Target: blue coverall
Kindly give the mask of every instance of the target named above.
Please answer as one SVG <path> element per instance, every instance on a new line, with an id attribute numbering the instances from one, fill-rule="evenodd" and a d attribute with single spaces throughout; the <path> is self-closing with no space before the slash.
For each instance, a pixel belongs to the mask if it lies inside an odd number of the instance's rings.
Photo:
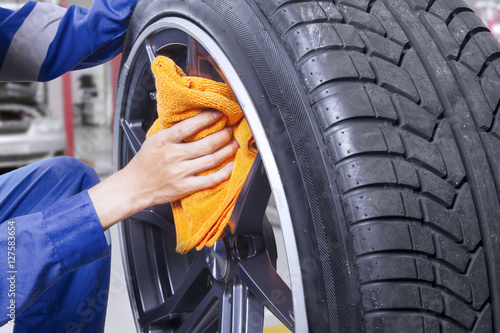
<path id="1" fill-rule="evenodd" d="M 91 201 L 86 190 L 96 184 L 99 180 L 94 170 L 75 159 L 68 157 L 59 158 L 38 162 L 0 177 L 0 327 L 15 317 L 14 332 L 103 332 L 110 274 L 110 249 Z M 137 0 L 94 0 L 91 10 L 73 6 L 67 9 L 44 3 L 30 1 L 17 12 L 0 8 L 0 81 L 44 81 L 57 77 L 67 71 L 97 65 L 114 57 L 121 49 L 129 17 Z"/>

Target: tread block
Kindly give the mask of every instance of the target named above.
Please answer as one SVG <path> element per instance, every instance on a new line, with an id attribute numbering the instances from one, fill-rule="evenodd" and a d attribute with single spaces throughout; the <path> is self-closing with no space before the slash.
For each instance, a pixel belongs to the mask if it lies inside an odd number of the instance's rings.
<path id="1" fill-rule="evenodd" d="M 420 180 L 421 188 L 421 192 L 430 196 L 435 200 L 446 207 L 450 207 L 452 204 L 457 193 L 457 190 L 441 178 L 432 173 L 425 170 L 418 169 L 418 175 Z"/>
<path id="2" fill-rule="evenodd" d="M 391 120 L 398 120 L 398 116 L 391 99 L 389 93 L 384 89 L 377 86 L 371 85 L 366 85 L 365 88 L 367 94 L 378 118 L 381 118 Z"/>
<path id="3" fill-rule="evenodd" d="M 370 13 L 378 18 L 379 21 L 387 33 L 386 37 L 399 44 L 402 45 L 406 44 L 408 42 L 408 38 L 399 25 L 392 14 L 387 8 L 383 2 L 379 0 L 374 2 L 371 9 Z"/>
<path id="4" fill-rule="evenodd" d="M 417 268 L 418 275 L 418 279 L 432 282 L 435 279 L 433 269 L 431 264 L 428 260 L 422 259 L 417 258 L 416 260 L 415 258 L 415 264 Z"/>
<path id="5" fill-rule="evenodd" d="M 357 255 L 378 252 L 395 250 L 400 251 L 408 251 L 412 250 L 412 242 L 407 223 L 391 221 L 393 222 L 379 223 L 374 223 L 367 225 L 354 226 L 352 230 L 354 242 L 354 248 Z"/>
<path id="6" fill-rule="evenodd" d="M 318 94 L 317 98 L 323 98 L 313 104 L 313 109 L 321 127 L 324 130 L 342 120 L 369 117 L 383 119 L 395 122 L 398 118 L 393 106 L 387 94 L 381 89 L 375 86 L 371 86 L 367 88 L 357 83 L 338 85 L 339 86 L 328 87 Z"/>
<path id="7" fill-rule="evenodd" d="M 414 162 L 420 163 L 431 171 L 437 174 L 438 176 L 443 177 L 446 175 L 446 171 L 444 162 L 442 157 L 435 145 L 419 137 L 409 133 L 403 133 L 402 138 L 405 143 L 405 147 L 407 147 L 407 159 Z"/>
<path id="8" fill-rule="evenodd" d="M 483 281 L 488 281 L 485 258 L 484 254 L 483 249 L 479 249 L 478 251 L 471 260 L 470 267 L 469 267 L 467 276 L 468 276 L 472 293 L 472 307 L 477 310 L 483 307 L 484 304 L 488 299 L 490 297 L 488 284 Z"/>
<path id="9" fill-rule="evenodd" d="M 350 49 L 359 51 L 363 51 L 365 47 L 364 43 L 361 38 L 359 32 L 353 26 L 345 24 L 334 24 L 335 29 L 343 42 L 345 49 Z"/>
<path id="10" fill-rule="evenodd" d="M 348 197 L 345 202 L 348 218 L 351 223 L 356 223 L 364 220 L 388 217 L 403 217 L 407 218 L 420 219 L 422 215 L 417 198 L 410 192 L 402 192 L 391 189 L 387 189 L 373 190 L 368 191 Z M 426 246 L 428 246 L 427 242 L 424 242 Z"/>
<path id="11" fill-rule="evenodd" d="M 393 161 L 393 165 L 397 178 L 397 183 L 401 185 L 407 185 L 411 187 L 417 187 L 419 184 L 419 180 L 417 175 L 415 169 L 411 163 L 402 160 Z"/>
<path id="12" fill-rule="evenodd" d="M 500 45 L 494 36 L 489 31 L 482 31 L 475 33 L 472 39 L 474 39 L 479 47 L 485 59 L 486 59 L 494 55 L 498 56 L 500 52 Z"/>
<path id="13" fill-rule="evenodd" d="M 423 287 L 419 287 L 420 291 L 421 304 L 423 309 L 431 311 L 437 313 L 442 313 L 444 310 L 441 293 L 437 290 L 432 288 L 421 286 Z"/>
<path id="14" fill-rule="evenodd" d="M 341 6 L 340 10 L 344 17 L 347 22 L 348 23 L 361 29 L 364 29 L 372 31 L 380 35 L 385 36 L 385 30 L 380 22 L 376 17 L 356 8 L 344 6 Z"/>
<path id="15" fill-rule="evenodd" d="M 290 29 L 297 24 L 301 24 L 321 20 L 327 20 L 328 18 L 322 8 L 315 2 L 302 2 L 298 3 L 292 3 L 282 7 L 273 13 L 270 17 L 270 22 L 279 35 L 283 35 Z"/>
<path id="16" fill-rule="evenodd" d="M 467 267 L 470 259 L 470 254 L 463 249 L 455 243 L 448 239 L 440 235 L 434 235 L 435 244 L 436 252 L 436 257 L 445 261 L 456 268 L 459 272 L 463 273 Z"/>
<path id="17" fill-rule="evenodd" d="M 370 81 L 375 82 L 376 77 L 371 67 L 367 57 L 363 54 L 355 52 L 350 52 L 350 56 L 355 66 L 357 71 L 359 74 L 359 78 L 365 81 L 367 80 Z"/>
<path id="18" fill-rule="evenodd" d="M 330 87 L 323 92 L 327 97 L 320 100 L 313 105 L 313 109 L 322 129 L 324 130 L 340 121 L 362 117 L 376 117 L 375 112 L 371 106 L 370 101 L 362 85 L 353 83 L 352 85 L 343 85 Z"/>
<path id="19" fill-rule="evenodd" d="M 418 102 L 420 98 L 416 88 L 411 78 L 405 70 L 384 60 L 376 58 L 372 58 L 371 61 L 378 80 L 379 80 L 379 85 L 392 91 L 393 92 L 398 93 L 406 97 L 416 103 Z"/>
<path id="20" fill-rule="evenodd" d="M 442 333 L 469 333 L 469 331 L 462 328 L 454 324 L 449 322 L 445 322 L 442 326 Z"/>
<path id="21" fill-rule="evenodd" d="M 331 51 L 319 54 L 318 54 L 304 62 L 299 68 L 303 74 L 303 81 L 309 92 L 311 92 L 322 84 L 331 81 L 341 80 L 358 79 L 359 75 L 355 66 L 348 52 L 344 51 Z"/>
<path id="22" fill-rule="evenodd" d="M 487 29 L 484 23 L 472 12 L 466 11 L 467 12 L 462 12 L 457 15 L 450 21 L 448 25 L 448 29 L 453 37 L 459 45 L 462 45 L 466 37 L 470 32 L 472 30 L 483 29 Z"/>
<path id="23" fill-rule="evenodd" d="M 371 56 L 380 57 L 378 58 L 384 59 L 396 65 L 398 64 L 403 48 L 402 46 L 383 37 L 370 31 L 363 31 L 360 35 L 367 47 L 368 53 Z"/>
<path id="24" fill-rule="evenodd" d="M 400 308 L 411 309 L 420 309 L 420 303 L 419 290 L 417 286 L 408 286 L 398 285 L 396 286 L 369 286 L 363 287 L 361 291 L 363 307 L 365 311 L 369 311 L 385 309 L 396 309 Z"/>
<path id="25" fill-rule="evenodd" d="M 480 71 L 484 63 L 485 59 L 484 57 L 480 56 L 482 53 L 481 47 L 477 43 L 476 39 L 471 38 L 467 43 L 460 54 L 458 61 L 471 69 L 476 76 Z"/>
<path id="26" fill-rule="evenodd" d="M 422 137 L 423 138 L 428 140 L 432 137 L 436 123 L 435 117 L 426 110 L 407 99 L 399 95 L 394 95 L 393 98 L 394 105 L 400 117 L 400 123 L 403 128 Z"/>
<path id="27" fill-rule="evenodd" d="M 495 116 L 494 116 L 492 128 L 488 130 L 488 133 L 492 135 L 494 138 L 499 139 L 500 139 L 500 121 L 499 117 L 500 113 L 497 112 Z M 494 165 L 496 165 L 495 163 Z"/>
<path id="28" fill-rule="evenodd" d="M 433 242 L 432 234 L 429 228 L 420 226 L 414 223 L 410 225 L 410 230 L 412 241 L 413 246 L 413 250 L 416 251 L 426 253 L 431 255 L 435 253 L 435 250 Z"/>
<path id="29" fill-rule="evenodd" d="M 339 129 L 327 135 L 326 138 L 327 144 L 335 154 L 335 162 L 354 155 L 365 153 L 381 152 L 386 153 L 395 153 L 402 154 L 404 150 L 400 137 L 392 128 L 382 127 L 375 125 L 365 125 L 363 124 Z"/>
<path id="30" fill-rule="evenodd" d="M 412 279 L 432 282 L 434 280 L 434 276 L 431 264 L 426 260 L 411 257 L 396 256 L 392 257 L 383 257 L 358 260 L 360 282 L 365 283 L 375 281 L 406 279 Z"/>
<path id="31" fill-rule="evenodd" d="M 322 1 L 323 2 L 318 2 L 319 5 L 323 10 L 327 16 L 329 21 L 336 22 L 342 22 L 343 18 L 340 12 L 335 4 L 330 1 L 326 2 Z"/>
<path id="32" fill-rule="evenodd" d="M 365 331 L 368 332 L 387 333 L 402 332 L 403 328 L 405 333 L 441 333 L 439 325 L 439 321 L 437 318 L 430 316 L 426 316 L 419 314 L 400 314 L 396 315 L 384 314 L 378 314 L 374 317 L 369 315 L 365 316 Z"/>
<path id="33" fill-rule="evenodd" d="M 474 322 L 476 318 L 475 312 L 462 302 L 455 297 L 450 295 L 444 294 L 443 296 L 444 310 L 444 314 L 458 322 L 468 329 L 471 329 Z"/>
<path id="34" fill-rule="evenodd" d="M 447 173 L 447 181 L 453 186 L 459 185 L 465 177 L 465 171 L 461 157 L 457 145 L 450 127 L 448 121 L 444 120 L 439 125 L 436 131 L 434 142 L 440 152 L 444 162 Z"/>
<path id="35" fill-rule="evenodd" d="M 491 309 L 489 304 L 488 304 L 479 315 L 474 326 L 473 332 L 476 333 L 486 333 L 493 332 L 492 320 Z"/>
<path id="36" fill-rule="evenodd" d="M 489 103 L 491 110 L 496 111 L 500 101 L 500 78 L 498 74 L 500 67 L 500 60 L 496 60 L 485 68 L 480 79 L 480 83 L 483 91 Z"/>
<path id="37" fill-rule="evenodd" d="M 447 0 L 445 1 L 435 1 L 430 8 L 429 12 L 437 16 L 443 21 L 447 21 L 450 15 L 458 9 L 465 10 L 471 10 L 464 1 L 460 0 Z"/>
<path id="38" fill-rule="evenodd" d="M 457 274 L 456 272 L 442 265 L 437 264 L 435 265 L 436 279 L 436 283 L 446 288 L 453 293 L 456 297 L 460 298 L 466 302 L 471 304 L 472 298 L 472 294 L 471 289 L 469 286 L 468 280 L 465 276 Z"/>
<path id="39" fill-rule="evenodd" d="M 457 57 L 459 53 L 460 45 L 454 38 L 451 33 L 446 23 L 437 17 L 431 14 L 424 12 L 421 18 L 426 24 L 428 30 L 434 38 L 442 53 L 446 54 L 448 58 L 453 59 Z"/>
<path id="40" fill-rule="evenodd" d="M 402 196 L 405 209 L 406 216 L 411 218 L 420 219 L 421 219 L 423 215 L 420 207 L 418 198 L 417 197 L 413 191 L 409 190 L 403 190 L 401 193 Z"/>
<path id="41" fill-rule="evenodd" d="M 471 251 L 477 247 L 481 239 L 479 224 L 473 203 L 472 193 L 471 192 L 468 184 L 465 184 L 458 193 L 454 208 L 454 212 L 455 212 L 461 227 L 463 238 L 463 245 L 466 250 Z"/>
<path id="42" fill-rule="evenodd" d="M 442 206 L 432 200 L 422 200 L 422 209 L 424 213 L 424 221 L 432 226 L 437 228 L 441 231 L 451 236 L 454 241 L 458 242 L 462 241 L 462 232 L 460 224 L 460 218 L 452 211 L 446 209 Z"/>
<path id="43" fill-rule="evenodd" d="M 410 76 L 415 86 L 420 97 L 420 104 L 418 104 L 436 117 L 442 114 L 443 109 L 436 92 L 433 87 L 433 85 L 420 60 L 413 49 L 408 49 L 404 56 L 401 66 Z"/>
<path id="44" fill-rule="evenodd" d="M 277 8 L 281 5 L 288 2 L 293 2 L 289 0 L 256 0 L 256 2 L 260 8 L 266 15 L 267 16 L 271 15 L 276 9 Z"/>
<path id="45" fill-rule="evenodd" d="M 407 0 L 411 7 L 411 8 L 419 10 L 426 10 L 428 7 L 431 0 Z"/>
<path id="46" fill-rule="evenodd" d="M 403 200 L 399 191 L 372 190 L 372 191 L 346 198 L 346 208 L 348 219 L 351 223 L 356 223 L 361 221 L 375 218 L 392 217 L 406 217 Z"/>
<path id="47" fill-rule="evenodd" d="M 413 167 L 410 163 L 400 164 L 395 168 L 392 160 L 388 159 L 377 158 L 377 159 L 362 159 L 352 161 L 337 168 L 338 172 L 344 176 L 337 179 L 343 192 L 359 187 L 369 185 L 376 185 L 395 184 L 404 185 L 415 188 L 419 187 L 419 182 L 415 171 Z"/>
<path id="48" fill-rule="evenodd" d="M 386 285 L 379 285 L 375 286 L 369 285 L 362 287 L 361 291 L 363 308 L 367 311 L 391 309 L 415 309 L 431 311 L 439 313 L 443 310 L 440 292 L 433 289 L 409 284 L 403 284 L 395 285 L 390 284 Z"/>
<path id="49" fill-rule="evenodd" d="M 479 82 L 479 78 L 467 67 L 459 63 L 454 63 L 460 74 L 462 81 L 462 90 L 467 89 L 468 92 L 465 96 L 468 106 L 474 116 L 474 120 L 479 128 L 486 130 L 491 127 L 493 120 L 493 113 L 487 101 Z"/>
<path id="50" fill-rule="evenodd" d="M 341 0 L 336 2 L 339 5 L 344 5 L 360 9 L 366 12 L 370 1 L 368 0 Z"/>
<path id="51" fill-rule="evenodd" d="M 312 24 L 304 25 L 297 28 L 293 33 L 289 34 L 285 37 L 286 46 L 288 51 L 292 57 L 293 60 L 297 62 L 305 55 L 313 50 L 317 50 L 325 48 L 337 48 L 339 49 L 343 47 L 343 43 L 340 37 L 337 33 L 333 25 L 329 23 L 314 23 Z"/>

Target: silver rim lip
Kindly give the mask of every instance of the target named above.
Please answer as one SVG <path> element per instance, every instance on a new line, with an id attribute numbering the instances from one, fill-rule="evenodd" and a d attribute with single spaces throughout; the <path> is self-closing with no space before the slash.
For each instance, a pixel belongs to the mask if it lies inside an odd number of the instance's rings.
<path id="1" fill-rule="evenodd" d="M 279 172 L 262 124 L 252 100 L 238 74 L 225 54 L 215 40 L 203 30 L 193 23 L 184 19 L 173 17 L 160 19 L 145 29 L 137 39 L 132 48 L 127 62 L 123 65 L 122 72 L 118 80 L 117 96 L 123 93 L 125 79 L 128 75 L 134 56 L 142 46 L 147 37 L 155 32 L 166 29 L 176 29 L 184 32 L 195 38 L 212 56 L 214 60 L 223 72 L 239 103 L 249 124 L 264 164 L 272 192 L 276 202 L 284 242 L 290 277 L 293 302 L 295 325 L 295 332 L 308 332 L 308 328 L 303 285 L 297 246 L 288 204 Z M 116 112 L 120 109 L 120 105 L 116 105 L 114 125 L 114 148 L 119 142 L 119 122 L 121 114 Z M 113 154 L 114 168 L 118 172 L 119 149 L 115 149 Z M 127 258 L 122 238 L 120 237 L 121 256 Z M 134 315 L 138 316 L 138 309 L 132 304 Z M 127 280 L 129 294 L 132 289 L 131 282 Z M 124 262 L 125 272 L 129 275 L 127 266 Z M 118 225 L 121 234 L 121 224 Z"/>

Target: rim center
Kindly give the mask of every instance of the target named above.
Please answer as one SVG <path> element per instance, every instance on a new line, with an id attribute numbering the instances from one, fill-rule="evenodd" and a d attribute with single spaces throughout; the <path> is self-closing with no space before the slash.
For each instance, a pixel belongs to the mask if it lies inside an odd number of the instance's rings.
<path id="1" fill-rule="evenodd" d="M 225 243 L 223 239 L 219 239 L 212 247 L 206 249 L 206 258 L 208 266 L 212 276 L 217 280 L 222 280 L 226 275 L 228 268 L 228 264 L 226 247 Z"/>

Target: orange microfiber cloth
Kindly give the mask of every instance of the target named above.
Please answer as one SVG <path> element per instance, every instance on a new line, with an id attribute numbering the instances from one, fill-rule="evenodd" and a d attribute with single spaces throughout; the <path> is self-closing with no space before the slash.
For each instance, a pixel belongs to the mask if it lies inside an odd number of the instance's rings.
<path id="1" fill-rule="evenodd" d="M 234 161 L 234 166 L 231 178 L 214 187 L 196 192 L 186 197 L 172 203 L 176 229 L 177 243 L 176 252 L 185 253 L 195 247 L 199 250 L 206 246 L 212 246 L 223 234 L 237 198 L 254 160 L 257 152 L 253 144 L 253 136 L 238 104 L 230 89 L 226 84 L 203 78 L 186 76 L 181 69 L 170 59 L 159 55 L 152 63 L 152 70 L 156 80 L 158 118 L 148 131 L 147 137 L 164 128 L 169 128 L 179 121 L 195 116 L 204 109 L 215 109 L 223 113 L 223 117 L 210 127 L 203 130 L 185 141 L 194 141 L 205 137 L 227 126 L 232 126 L 234 136 L 240 147 L 232 157 L 216 168 L 199 174 L 200 175 L 208 174 L 219 169 L 229 162 Z"/>

